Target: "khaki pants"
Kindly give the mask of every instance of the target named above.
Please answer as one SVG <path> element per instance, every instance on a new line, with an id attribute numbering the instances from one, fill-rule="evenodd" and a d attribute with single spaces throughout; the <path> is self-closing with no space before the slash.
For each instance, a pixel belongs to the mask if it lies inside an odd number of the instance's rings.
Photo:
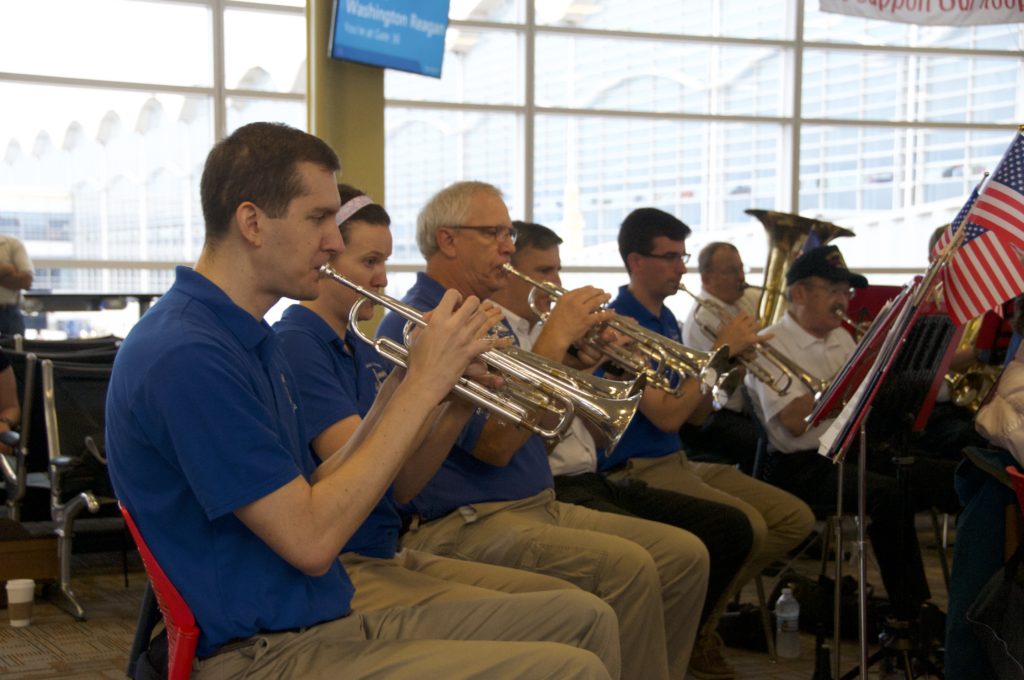
<path id="1" fill-rule="evenodd" d="M 647 680 L 685 677 L 706 590 L 709 560 L 705 547 L 695 536 L 674 527 L 627 516 L 609 514 L 554 501 L 552 489 L 535 496 L 511 502 L 484 503 L 465 507 L 404 534 L 402 545 L 447 556 L 524 569 L 564 579 L 604 599 L 616 612 L 621 633 L 623 677 Z"/>
<path id="2" fill-rule="evenodd" d="M 609 478 L 642 480 L 651 486 L 726 504 L 741 510 L 747 517 L 753 531 L 753 542 L 749 558 L 709 617 L 709 621 L 717 622 L 732 594 L 774 561 L 783 557 L 809 534 L 814 525 L 814 516 L 808 505 L 795 496 L 775 486 L 757 480 L 728 465 L 690 461 L 682 451 L 657 458 L 634 458 L 629 460 L 625 468 L 609 473 Z"/>
<path id="3" fill-rule="evenodd" d="M 452 679 L 534 678 L 604 680 L 613 676 L 598 657 L 587 649 L 614 648 L 617 629 L 607 611 L 592 607 L 593 618 L 584 621 L 579 615 L 593 598 L 579 591 L 562 591 L 500 596 L 463 602 L 445 602 L 359 614 L 314 626 L 302 632 L 275 633 L 256 636 L 246 646 L 194 662 L 193 680 L 262 680 L 335 678 L 354 679 L 439 678 Z"/>
<path id="4" fill-rule="evenodd" d="M 356 589 L 351 608 L 362 613 L 395 607 L 415 606 L 432 602 L 449 602 L 494 597 L 499 593 L 518 593 L 563 590 L 579 590 L 575 585 L 557 578 L 527 571 L 483 563 L 443 557 L 412 549 L 403 549 L 391 559 L 372 558 L 349 552 L 342 555 L 341 561 Z M 595 606 L 608 607 L 596 598 L 589 596 Z"/>

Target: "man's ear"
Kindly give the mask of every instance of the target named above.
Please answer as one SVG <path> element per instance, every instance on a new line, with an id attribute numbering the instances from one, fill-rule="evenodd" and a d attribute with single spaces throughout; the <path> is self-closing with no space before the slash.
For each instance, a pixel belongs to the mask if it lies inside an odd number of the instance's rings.
<path id="1" fill-rule="evenodd" d="M 799 281 L 790 285 L 788 289 L 788 299 L 791 304 L 797 304 L 801 305 L 805 303 L 806 294 L 807 292 L 805 286 L 801 285 Z"/>
<path id="2" fill-rule="evenodd" d="M 254 203 L 246 201 L 240 204 L 236 209 L 234 214 L 236 227 L 243 238 L 249 243 L 254 246 L 258 246 L 262 244 L 264 235 L 261 220 L 263 213 Z"/>
<path id="3" fill-rule="evenodd" d="M 435 238 L 438 249 L 445 257 L 454 258 L 456 254 L 456 249 L 454 235 L 454 231 L 442 227 L 435 231 Z"/>
<path id="4" fill-rule="evenodd" d="M 637 271 L 638 266 L 643 258 L 640 253 L 632 252 L 626 255 L 626 264 L 628 272 L 632 274 Z"/>

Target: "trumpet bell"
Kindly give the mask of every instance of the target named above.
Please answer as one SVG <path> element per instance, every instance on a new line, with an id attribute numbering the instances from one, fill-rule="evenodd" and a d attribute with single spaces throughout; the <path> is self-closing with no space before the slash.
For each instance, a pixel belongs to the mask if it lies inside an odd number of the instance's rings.
<path id="1" fill-rule="evenodd" d="M 638 409 L 645 381 L 643 376 L 627 381 L 611 380 L 580 371 L 516 347 L 508 347 L 499 351 L 512 359 L 548 376 L 560 385 L 560 389 L 572 395 L 571 399 L 575 410 L 575 416 L 584 418 L 599 436 L 595 437 L 597 444 L 609 452 L 616 446 Z"/>

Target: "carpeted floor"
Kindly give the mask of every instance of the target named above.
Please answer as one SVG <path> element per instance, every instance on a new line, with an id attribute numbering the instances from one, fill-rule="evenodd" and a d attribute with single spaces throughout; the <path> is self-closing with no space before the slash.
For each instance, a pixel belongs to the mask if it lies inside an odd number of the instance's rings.
<path id="1" fill-rule="evenodd" d="M 139 604 L 145 585 L 145 576 L 136 554 L 129 555 L 128 584 L 125 588 L 121 552 L 75 555 L 73 570 L 74 589 L 86 611 L 88 621 L 79 622 L 43 598 L 42 587 L 37 597 L 33 624 L 25 628 L 12 628 L 7 624 L 6 611 L 0 613 L 0 676 L 6 680 L 41 680 L 62 679 L 83 680 L 124 678 L 129 650 L 134 633 Z M 737 670 L 737 677 L 764 680 L 808 680 L 813 676 L 814 640 L 811 635 L 801 633 L 802 653 L 800 658 L 769 665 L 767 654 L 731 648 L 726 650 L 728 658 Z M 921 518 L 921 543 L 925 548 L 925 559 L 935 602 L 945 609 L 946 596 L 933 535 Z M 857 643 L 844 643 L 841 651 L 843 672 L 853 667 L 858 657 Z M 818 561 L 807 559 L 797 561 L 794 566 L 800 574 L 817 575 Z M 744 590 L 742 601 L 757 602 L 752 584 Z M 880 583 L 873 565 L 869 562 L 869 583 Z M 766 585 L 769 593 L 773 585 L 770 580 Z M 853 567 L 847 567 L 846 573 L 853 573 Z"/>

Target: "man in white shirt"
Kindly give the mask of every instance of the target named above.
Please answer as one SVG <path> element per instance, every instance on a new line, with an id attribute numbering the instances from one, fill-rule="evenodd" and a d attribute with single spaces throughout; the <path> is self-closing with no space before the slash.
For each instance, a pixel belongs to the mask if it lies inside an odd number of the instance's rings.
<path id="1" fill-rule="evenodd" d="M 712 348 L 717 331 L 723 322 L 711 307 L 721 308 L 730 318 L 742 313 L 756 319 L 759 294 L 757 289 L 746 284 L 744 273 L 744 264 L 736 247 L 727 242 L 711 242 L 698 253 L 698 268 L 701 278 L 700 300 L 708 301 L 706 305 L 693 304 L 682 326 L 683 345 L 706 352 Z M 680 434 L 692 460 L 740 465 L 740 469 L 749 475 L 753 472 L 759 429 L 746 410 L 742 390 L 736 389 L 723 408 L 708 415 L 700 425 L 685 423 L 681 429 Z M 746 370 L 738 366 L 737 371 Z"/>
<path id="2" fill-rule="evenodd" d="M 857 344 L 842 326 L 837 310 L 845 311 L 854 289 L 867 286 L 866 278 L 849 270 L 836 246 L 823 246 L 808 251 L 792 264 L 786 277 L 789 307 L 784 317 L 765 331 L 775 334 L 769 344 L 802 368 L 804 372 L 824 381 L 832 379 L 854 351 Z M 820 438 L 833 421 L 829 418 L 809 429 L 805 420 L 814 407 L 814 397 L 804 384 L 795 380 L 785 396 L 777 394 L 748 374 L 744 380 L 769 438 L 769 453 L 763 479 L 788 491 L 819 508 L 835 508 L 838 466 L 817 452 Z M 930 596 L 911 512 L 905 510 L 895 478 L 869 471 L 866 477 L 868 530 L 886 591 L 901 618 L 910 618 Z M 856 512 L 858 476 L 851 471 L 843 476 L 844 512 Z"/>
<path id="3" fill-rule="evenodd" d="M 635 516 L 672 525 L 692 532 L 706 545 L 711 559 L 708 593 L 699 620 L 700 628 L 688 669 L 690 674 L 701 679 L 723 680 L 734 677 L 734 671 L 722 655 L 720 639 L 715 634 L 718 622 L 733 594 L 743 583 L 735 578 L 749 556 L 753 538 L 750 523 L 742 511 L 729 505 L 652 487 L 639 480 L 611 480 L 598 471 L 598 445 L 579 418 L 573 420 L 568 436 L 548 451 L 557 500 L 605 512 Z M 587 328 L 594 306 L 608 297 L 592 295 L 591 288 L 577 289 L 566 294 L 543 323 L 529 303 L 532 285 L 517 277 L 510 277 L 508 285 L 490 298 L 503 308 L 507 322 L 522 348 L 532 349 L 543 327 Z M 517 221 L 516 251 L 511 255 L 512 266 L 531 278 L 561 286 L 559 245 L 563 240 L 546 226 Z M 587 343 L 576 343 L 562 361 L 578 363 L 580 367 L 602 361 L 603 357 Z M 572 332 L 556 334 L 569 338 Z M 692 621 L 695 632 L 698 621 Z"/>
<path id="4" fill-rule="evenodd" d="M 0 335 L 6 336 L 25 333 L 25 324 L 20 305 L 21 291 L 31 288 L 33 280 L 33 265 L 22 242 L 13 236 L 0 234 Z"/>

